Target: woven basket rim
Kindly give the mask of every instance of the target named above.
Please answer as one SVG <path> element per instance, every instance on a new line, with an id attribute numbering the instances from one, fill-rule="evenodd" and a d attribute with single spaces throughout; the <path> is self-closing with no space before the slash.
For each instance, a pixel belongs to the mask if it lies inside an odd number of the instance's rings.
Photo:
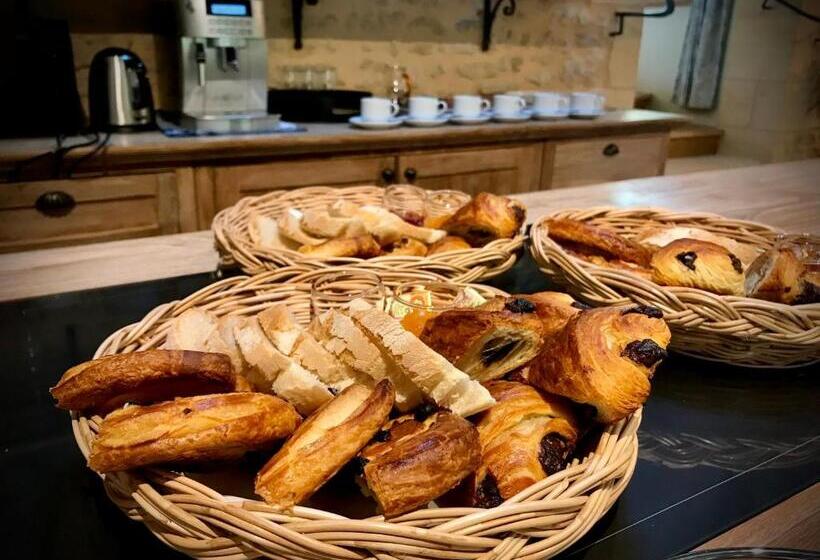
<path id="1" fill-rule="evenodd" d="M 751 367 L 784 367 L 808 365 L 820 361 L 820 303 L 791 305 L 742 296 L 721 295 L 695 288 L 662 286 L 627 271 L 602 267 L 569 254 L 547 235 L 545 221 L 558 217 L 565 217 L 607 225 L 611 229 L 618 229 L 617 223 L 642 221 L 663 224 L 676 224 L 718 229 L 722 234 L 740 241 L 768 247 L 783 231 L 758 222 L 727 218 L 714 213 L 673 211 L 654 207 L 626 208 L 600 206 L 591 208 L 567 208 L 546 213 L 530 229 L 529 249 L 540 270 L 565 285 L 578 297 L 595 304 L 609 304 L 635 302 L 657 306 L 663 309 L 673 334 L 672 348 L 689 355 Z M 730 342 L 738 348 L 718 350 L 719 341 Z"/>
<path id="2" fill-rule="evenodd" d="M 512 267 L 517 259 L 517 252 L 525 245 L 526 237 L 522 232 L 510 239 L 495 240 L 482 247 L 447 252 L 429 256 L 398 256 L 384 255 L 368 259 L 352 257 L 324 258 L 309 257 L 290 249 L 263 249 L 252 242 L 249 232 L 249 213 L 255 211 L 276 218 L 279 212 L 267 212 L 263 209 L 284 199 L 290 202 L 295 199 L 303 204 L 317 205 L 317 200 L 325 200 L 325 204 L 340 198 L 360 200 L 380 204 L 384 188 L 376 185 L 360 185 L 344 187 L 316 186 L 274 190 L 261 195 L 244 197 L 235 204 L 220 211 L 215 215 L 211 225 L 216 241 L 216 245 L 226 265 L 237 263 L 245 273 L 254 274 L 291 265 L 306 265 L 318 268 L 334 266 L 364 266 L 376 269 L 410 269 L 427 270 L 438 273 L 458 281 L 472 282 L 497 276 Z M 294 207 L 298 202 L 292 202 L 289 207 Z"/>
<path id="3" fill-rule="evenodd" d="M 284 558 L 324 558 L 355 559 L 375 556 L 386 560 L 410 556 L 423 559 L 446 558 L 473 560 L 494 552 L 494 558 L 532 560 L 552 557 L 573 544 L 601 518 L 623 492 L 634 471 L 637 460 L 637 431 L 643 411 L 639 410 L 626 419 L 604 428 L 596 448 L 564 469 L 530 487 L 496 508 L 434 508 L 418 510 L 387 522 L 379 516 L 362 519 L 350 519 L 329 511 L 299 506 L 290 513 L 280 512 L 258 500 L 223 495 L 188 476 L 157 468 L 150 468 L 100 475 L 109 498 L 132 519 L 143 522 L 163 543 L 196 558 L 242 558 L 266 555 Z M 157 347 L 164 339 L 169 319 L 192 307 L 202 307 L 220 314 L 240 313 L 276 301 L 292 302 L 303 315 L 310 278 L 326 272 L 299 265 L 255 276 L 238 276 L 224 279 L 203 288 L 185 298 L 162 304 L 147 313 L 141 320 L 121 328 L 105 339 L 93 356 Z M 77 444 L 86 459 L 100 419 L 71 413 L 72 426 Z M 390 278 L 449 282 L 446 278 L 428 272 L 397 271 Z M 495 288 L 475 284 L 471 286 L 487 295 L 506 293 Z M 350 267 L 342 270 L 358 271 L 364 268 Z"/>

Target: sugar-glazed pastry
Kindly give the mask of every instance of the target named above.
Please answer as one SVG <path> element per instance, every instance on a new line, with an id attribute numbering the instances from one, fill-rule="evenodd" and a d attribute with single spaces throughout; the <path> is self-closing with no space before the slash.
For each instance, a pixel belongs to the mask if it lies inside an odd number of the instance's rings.
<path id="1" fill-rule="evenodd" d="M 462 207 L 441 226 L 449 235 L 461 237 L 474 247 L 482 246 L 491 241 L 498 239 L 515 237 L 519 232 L 526 218 L 526 210 L 523 204 L 516 200 L 486 192 L 481 192 L 468 203 Z"/>
<path id="2" fill-rule="evenodd" d="M 528 379 L 530 383 L 548 392 L 566 397 L 576 402 L 594 407 L 596 419 L 603 423 L 616 422 L 638 409 L 648 398 L 651 386 L 650 380 L 657 366 L 667 355 L 666 351 L 671 335 L 660 310 L 649 306 L 634 305 L 623 307 L 612 307 L 586 310 L 573 317 L 559 334 L 546 342 L 542 351 L 531 364 Z"/>
<path id="3" fill-rule="evenodd" d="M 361 452 L 358 459 L 363 468 L 364 481 L 379 505 L 385 517 L 390 518 L 423 507 L 457 485 L 478 467 L 480 455 L 478 432 L 469 421 L 447 411 L 438 411 L 425 418 L 409 414 L 390 421 Z"/>
<path id="4" fill-rule="evenodd" d="M 560 397 L 546 394 L 528 385 L 509 381 L 495 380 L 484 384 L 498 403 L 479 417 L 476 424 L 481 444 L 481 463 L 469 485 L 469 498 L 472 505 L 479 507 L 495 507 L 531 485 L 564 468 L 574 450 L 579 434 L 577 423 L 569 402 Z"/>
<path id="5" fill-rule="evenodd" d="M 229 356 L 222 354 L 181 350 L 149 350 L 138 352 L 106 356 L 77 365 L 66 371 L 56 386 L 50 390 L 60 408 L 79 411 L 88 410 L 100 414 L 104 414 L 127 403 L 148 403 L 166 400 L 179 396 L 185 396 L 234 391 L 236 380 Z"/>
<path id="6" fill-rule="evenodd" d="M 511 297 L 506 299 L 497 298 L 477 309 L 451 309 L 429 319 L 425 325 L 420 338 L 427 345 L 474 379 L 481 381 L 498 378 L 528 362 L 538 354 L 542 341 L 542 324 L 536 313 L 536 306 L 526 298 Z M 499 309 L 487 309 L 488 304 Z"/>
<path id="7" fill-rule="evenodd" d="M 372 389 L 359 385 L 351 385 L 309 417 L 285 444 L 266 464 L 256 476 L 255 490 L 266 502 L 283 510 L 288 510 L 307 499 L 363 448 L 386 421 L 394 400 L 393 388 L 389 381 L 383 380 Z"/>
<path id="8" fill-rule="evenodd" d="M 739 296 L 744 294 L 744 268 L 740 259 L 722 246 L 705 241 L 686 239 L 679 239 L 657 250 L 651 258 L 652 280 L 661 285 L 697 288 L 718 294 Z"/>
<path id="9" fill-rule="evenodd" d="M 160 463 L 187 463 L 240 458 L 246 451 L 269 448 L 274 442 L 290 435 L 300 423 L 301 418 L 290 404 L 276 397 L 257 393 L 239 393 L 205 395 L 182 398 L 149 406 L 132 406 L 112 412 L 103 421 L 97 436 L 92 443 L 88 466 L 98 472 L 118 471 Z"/>

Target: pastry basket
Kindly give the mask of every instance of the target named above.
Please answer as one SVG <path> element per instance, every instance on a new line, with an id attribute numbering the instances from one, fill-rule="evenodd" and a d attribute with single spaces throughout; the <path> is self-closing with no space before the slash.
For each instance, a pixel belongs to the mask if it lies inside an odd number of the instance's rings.
<path id="1" fill-rule="evenodd" d="M 763 248 L 770 248 L 780 232 L 763 224 L 726 218 L 714 214 L 681 212 L 643 208 L 626 209 L 601 207 L 585 209 L 566 209 L 543 216 L 530 230 L 530 251 L 542 272 L 575 296 L 592 305 L 611 305 L 635 302 L 661 308 L 672 333 L 671 349 L 685 354 L 749 367 L 785 367 L 809 364 L 820 360 L 820 304 L 790 305 L 743 297 L 720 295 L 694 288 L 661 286 L 641 277 L 619 270 L 600 267 L 570 255 L 548 236 L 545 221 L 551 218 L 569 218 L 608 228 L 628 237 L 649 223 L 695 227 Z"/>
<path id="2" fill-rule="evenodd" d="M 501 274 L 513 266 L 524 243 L 524 236 L 520 234 L 513 238 L 495 240 L 482 247 L 449 252 L 428 256 L 382 256 L 366 259 L 348 257 L 326 258 L 309 257 L 293 250 L 264 248 L 253 242 L 249 230 L 251 212 L 257 212 L 275 219 L 291 208 L 306 209 L 327 207 L 335 201 L 342 199 L 358 204 L 382 204 L 384 188 L 374 186 L 355 186 L 351 187 L 309 187 L 290 190 L 278 190 L 260 196 L 243 198 L 234 205 L 219 212 L 213 220 L 212 228 L 224 266 L 238 265 L 246 274 L 255 274 L 292 265 L 304 265 L 318 268 L 352 265 L 365 267 L 377 272 L 393 270 L 415 270 L 432 272 L 456 281 L 471 282 L 490 278 Z"/>
<path id="3" fill-rule="evenodd" d="M 165 544 L 194 558 L 227 560 L 269 557 L 293 559 L 339 560 L 458 559 L 548 559 L 575 543 L 611 508 L 632 478 L 638 451 L 637 431 L 641 418 L 640 410 L 628 418 L 605 428 L 587 455 L 493 509 L 461 508 L 428 508 L 409 513 L 387 522 L 380 516 L 358 519 L 317 508 L 298 506 L 290 512 L 277 511 L 259 499 L 228 494 L 197 475 L 152 468 L 101 475 L 107 495 L 130 519 L 141 522 Z M 238 276 L 219 281 L 183 299 L 158 306 L 141 320 L 116 331 L 103 342 L 94 356 L 156 348 L 163 344 L 170 320 L 191 307 L 202 307 L 219 315 L 254 313 L 275 302 L 287 302 L 301 322 L 309 319 L 310 281 L 326 271 L 296 265 L 252 277 Z M 72 425 L 76 440 L 86 459 L 101 419 L 72 413 Z M 395 271 L 381 275 L 386 289 L 413 280 L 445 281 L 441 276 L 428 272 Z M 472 286 L 486 296 L 504 293 L 486 286 Z M 343 268 L 349 272 L 363 269 Z"/>

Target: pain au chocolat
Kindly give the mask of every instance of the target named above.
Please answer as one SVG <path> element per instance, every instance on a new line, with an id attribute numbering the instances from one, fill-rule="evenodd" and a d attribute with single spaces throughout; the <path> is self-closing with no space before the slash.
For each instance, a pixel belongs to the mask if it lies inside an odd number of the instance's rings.
<path id="1" fill-rule="evenodd" d="M 657 366 L 665 356 L 671 336 L 660 310 L 647 306 L 635 305 L 625 307 L 615 307 L 585 310 L 572 318 L 561 332 L 546 343 L 541 353 L 531 364 L 527 379 L 530 383 L 548 392 L 566 397 L 575 402 L 595 407 L 597 421 L 611 423 L 622 419 L 638 409 L 649 398 L 650 380 Z"/>
<path id="2" fill-rule="evenodd" d="M 485 192 L 481 192 L 446 221 L 441 227 L 450 235 L 461 237 L 474 247 L 480 247 L 493 240 L 505 238 L 512 238 L 517 235 L 526 218 L 526 210 L 523 204 L 515 200 Z"/>
<path id="3" fill-rule="evenodd" d="M 77 365 L 67 370 L 51 393 L 60 408 L 81 411 L 89 410 L 102 415 L 127 403 L 147 403 L 167 400 L 175 397 L 235 391 L 236 378 L 229 356 L 219 353 L 201 352 L 182 350 L 149 350 L 138 352 L 106 356 Z"/>
<path id="4" fill-rule="evenodd" d="M 100 473 L 125 470 L 160 463 L 184 463 L 236 459 L 248 451 L 270 447 L 274 442 L 290 435 L 300 423 L 301 418 L 290 404 L 276 397 L 257 393 L 242 392 L 188 397 L 149 406 L 131 406 L 117 410 L 106 416 L 92 445 L 89 460 L 89 467 Z"/>

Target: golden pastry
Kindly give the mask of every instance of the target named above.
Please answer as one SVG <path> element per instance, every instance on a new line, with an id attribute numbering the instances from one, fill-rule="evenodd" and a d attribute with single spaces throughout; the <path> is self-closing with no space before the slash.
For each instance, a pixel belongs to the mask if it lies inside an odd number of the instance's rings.
<path id="1" fill-rule="evenodd" d="M 366 259 L 377 256 L 381 254 L 381 248 L 372 235 L 364 235 L 355 237 L 331 239 L 320 244 L 316 245 L 304 245 L 299 248 L 299 252 L 310 257 L 330 258 L 335 257 L 353 257 Z"/>
<path id="2" fill-rule="evenodd" d="M 447 252 L 459 250 L 471 249 L 471 245 L 461 237 L 449 235 L 428 247 L 427 256 Z"/>
<path id="3" fill-rule="evenodd" d="M 747 296 L 787 304 L 808 304 L 820 301 L 820 239 L 812 236 L 791 236 L 757 258 L 746 271 L 745 290 Z"/>
<path id="4" fill-rule="evenodd" d="M 504 238 L 513 238 L 518 234 L 526 218 L 526 209 L 519 201 L 485 192 L 475 196 L 471 201 L 461 208 L 441 226 L 452 236 L 459 236 L 466 240 L 471 246 L 476 247 L 482 246 L 493 240 Z"/>
<path id="5" fill-rule="evenodd" d="M 394 256 L 425 256 L 427 253 L 427 245 L 417 240 L 408 237 L 404 237 L 389 246 L 384 254 Z"/>
<path id="6" fill-rule="evenodd" d="M 656 251 L 651 260 L 652 280 L 660 285 L 697 288 L 719 294 L 740 296 L 744 294 L 744 270 L 741 260 L 722 246 L 704 241 L 685 239 L 679 239 Z"/>
<path id="7" fill-rule="evenodd" d="M 650 250 L 608 229 L 591 225 L 580 221 L 569 219 L 550 219 L 545 222 L 548 228 L 548 236 L 563 246 L 581 255 L 593 255 L 598 254 L 609 260 L 620 260 L 637 264 L 643 267 L 648 266 L 651 256 Z"/>

